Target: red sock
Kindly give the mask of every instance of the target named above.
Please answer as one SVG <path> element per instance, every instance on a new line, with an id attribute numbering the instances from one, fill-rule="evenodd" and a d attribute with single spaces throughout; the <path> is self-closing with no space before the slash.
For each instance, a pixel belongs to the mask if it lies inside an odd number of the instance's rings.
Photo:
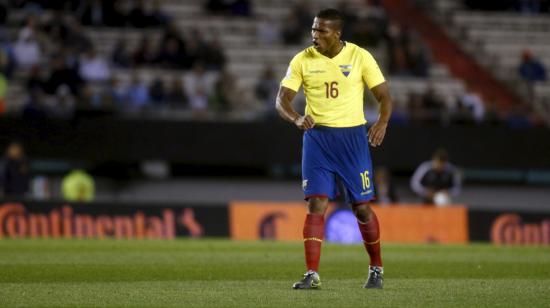
<path id="1" fill-rule="evenodd" d="M 370 266 L 382 266 L 381 252 L 380 245 L 380 239 L 379 224 L 376 216 L 373 210 L 371 217 L 366 223 L 358 222 L 359 228 L 363 239 L 364 245 L 370 257 Z"/>
<path id="2" fill-rule="evenodd" d="M 324 214 L 307 214 L 305 222 L 303 231 L 305 254 L 306 265 L 308 270 L 318 271 L 321 250 L 321 246 L 324 236 Z"/>

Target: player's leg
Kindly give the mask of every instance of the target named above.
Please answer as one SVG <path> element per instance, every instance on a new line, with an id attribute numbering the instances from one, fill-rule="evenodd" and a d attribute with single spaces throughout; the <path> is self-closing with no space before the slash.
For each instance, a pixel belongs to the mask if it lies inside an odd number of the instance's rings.
<path id="1" fill-rule="evenodd" d="M 363 240 L 364 246 L 370 258 L 369 273 L 369 277 L 364 287 L 367 288 L 383 288 L 383 271 L 381 253 L 379 223 L 375 213 L 367 203 L 358 203 L 353 205 L 353 211 L 357 219 L 359 227 Z"/>
<path id="2" fill-rule="evenodd" d="M 308 202 L 308 213 L 306 217 L 303 229 L 303 234 L 305 257 L 307 271 L 303 279 L 293 285 L 293 289 L 306 289 L 317 288 L 321 285 L 318 272 L 322 242 L 324 237 L 324 217 L 328 204 L 329 198 L 334 198 L 335 182 L 334 174 L 330 170 L 330 166 L 324 155 L 326 151 L 322 146 L 325 142 L 326 137 L 324 133 L 316 129 L 312 129 L 307 131 L 304 135 L 302 155 L 302 184 L 305 198 Z"/>
<path id="3" fill-rule="evenodd" d="M 303 232 L 303 237 L 307 270 L 318 272 L 321 249 L 321 247 L 324 237 L 324 227 L 325 223 L 324 219 L 326 210 L 328 205 L 328 199 L 321 197 L 315 197 L 313 198 L 309 198 L 308 203 L 308 213 L 305 220 Z"/>
<path id="4" fill-rule="evenodd" d="M 380 249 L 380 235 L 378 221 L 374 213 L 368 204 L 374 197 L 373 174 L 372 164 L 368 144 L 368 140 L 365 127 L 361 126 L 346 130 L 341 139 L 342 141 L 340 149 L 342 157 L 350 157 L 339 165 L 338 172 L 347 191 L 348 201 L 352 206 L 354 213 L 357 218 L 359 226 L 367 252 L 370 257 L 369 277 L 377 278 L 375 286 L 382 288 L 382 263 Z M 364 286 L 370 288 L 372 284 L 368 284 Z"/>
<path id="5" fill-rule="evenodd" d="M 303 235 L 305 258 L 307 270 L 302 280 L 296 282 L 293 286 L 294 289 L 312 289 L 319 288 L 321 284 L 319 274 L 318 274 L 322 243 L 324 238 L 324 217 L 328 204 L 328 198 L 324 197 L 310 197 L 308 200 L 308 213 L 305 220 L 303 231 Z"/>

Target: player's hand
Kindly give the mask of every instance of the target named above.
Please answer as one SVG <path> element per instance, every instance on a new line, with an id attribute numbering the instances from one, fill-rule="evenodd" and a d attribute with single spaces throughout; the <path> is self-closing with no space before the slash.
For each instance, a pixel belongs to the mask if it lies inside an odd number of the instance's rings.
<path id="1" fill-rule="evenodd" d="M 368 131 L 368 135 L 369 143 L 374 147 L 379 146 L 382 142 L 385 136 L 387 126 L 387 122 L 383 122 L 377 121 L 370 127 Z"/>
<path id="2" fill-rule="evenodd" d="M 300 116 L 295 119 L 294 124 L 299 128 L 303 130 L 307 130 L 313 128 L 315 125 L 314 119 L 309 115 L 303 115 L 305 116 Z"/>

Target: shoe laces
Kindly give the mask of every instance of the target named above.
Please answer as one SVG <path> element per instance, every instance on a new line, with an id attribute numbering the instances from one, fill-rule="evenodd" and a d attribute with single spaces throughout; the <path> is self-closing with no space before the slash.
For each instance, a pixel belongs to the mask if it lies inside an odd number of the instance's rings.
<path id="1" fill-rule="evenodd" d="M 382 272 L 380 268 L 376 267 L 370 269 L 371 273 L 369 276 L 369 282 L 373 282 L 380 277 Z"/>

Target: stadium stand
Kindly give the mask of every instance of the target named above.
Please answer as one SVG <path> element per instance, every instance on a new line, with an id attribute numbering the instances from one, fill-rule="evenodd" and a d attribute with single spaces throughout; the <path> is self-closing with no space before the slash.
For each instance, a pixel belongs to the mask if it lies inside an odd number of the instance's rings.
<path id="1" fill-rule="evenodd" d="M 174 20 L 178 30 L 186 40 L 195 34 L 204 42 L 219 42 L 227 61 L 226 68 L 228 73 L 236 77 L 241 101 L 232 113 L 224 113 L 224 117 L 245 119 L 254 118 L 264 113 L 270 106 L 260 103 L 254 95 L 254 88 L 266 66 L 271 67 L 277 79 L 284 74 L 290 58 L 308 43 L 309 37 L 308 24 L 301 30 L 302 38 L 299 42 L 289 45 L 282 42 L 282 37 L 267 40 L 263 37 L 266 20 L 272 22 L 272 26 L 282 28 L 291 14 L 299 8 L 289 6 L 278 0 L 266 0 L 254 1 L 252 17 L 218 15 L 209 13 L 204 9 L 205 1 L 200 0 L 180 1 L 168 0 L 162 2 L 162 10 Z M 427 88 L 432 88 L 446 102 L 444 108 L 453 108 L 460 96 L 467 94 L 464 82 L 450 75 L 446 66 L 433 61 L 428 52 L 429 63 L 427 76 L 415 76 L 409 73 L 395 73 L 390 70 L 392 59 L 390 49 L 391 40 L 385 33 L 381 43 L 369 48 L 381 64 L 391 84 L 391 90 L 397 104 L 397 108 L 407 113 L 410 94 L 423 95 Z M 86 26 L 84 32 L 93 44 L 101 57 L 110 61 L 118 47 L 117 43 L 122 40 L 129 52 L 135 51 L 144 37 L 148 37 L 155 53 L 165 31 L 159 27 L 146 28 L 118 27 L 98 27 Z M 189 70 L 175 70 L 163 68 L 158 65 L 141 65 L 122 68 L 114 65 L 110 73 L 119 88 L 126 88 L 137 75 L 141 82 L 148 86 L 159 77 L 165 85 L 184 75 L 189 75 Z M 9 87 L 6 100 L 10 111 L 20 110 L 28 99 L 23 85 L 29 73 L 18 69 Z M 353 12 L 357 18 L 370 18 L 381 13 L 378 7 L 366 5 L 364 1 L 354 0 L 346 2 L 348 11 Z M 27 15 L 23 9 L 14 9 L 8 19 L 8 33 L 15 39 Z M 311 3 L 301 2 L 311 12 L 315 12 L 318 8 L 336 5 L 336 1 L 324 0 Z M 193 113 L 163 112 L 162 108 L 148 109 L 148 115 L 154 113 L 193 117 Z M 93 93 L 101 93 L 105 84 L 92 84 L 90 88 Z M 55 13 L 49 10 L 40 16 L 42 21 L 50 19 Z M 209 70 L 210 79 L 214 80 L 218 78 L 219 70 Z"/>
<path id="2" fill-rule="evenodd" d="M 470 9 L 460 1 L 454 0 L 437 1 L 435 17 L 441 24 L 446 26 L 448 32 L 454 37 L 455 41 L 460 42 L 463 48 L 496 77 L 506 84 L 530 104 L 535 112 L 543 116 L 546 122 L 550 123 L 550 83 L 548 79 L 532 83 L 523 80 L 520 71 L 522 56 L 527 53 L 538 59 L 545 68 L 550 67 L 550 39 L 547 34 L 550 29 L 550 19 L 548 14 L 529 12 L 518 13 L 513 11 L 475 10 Z"/>

